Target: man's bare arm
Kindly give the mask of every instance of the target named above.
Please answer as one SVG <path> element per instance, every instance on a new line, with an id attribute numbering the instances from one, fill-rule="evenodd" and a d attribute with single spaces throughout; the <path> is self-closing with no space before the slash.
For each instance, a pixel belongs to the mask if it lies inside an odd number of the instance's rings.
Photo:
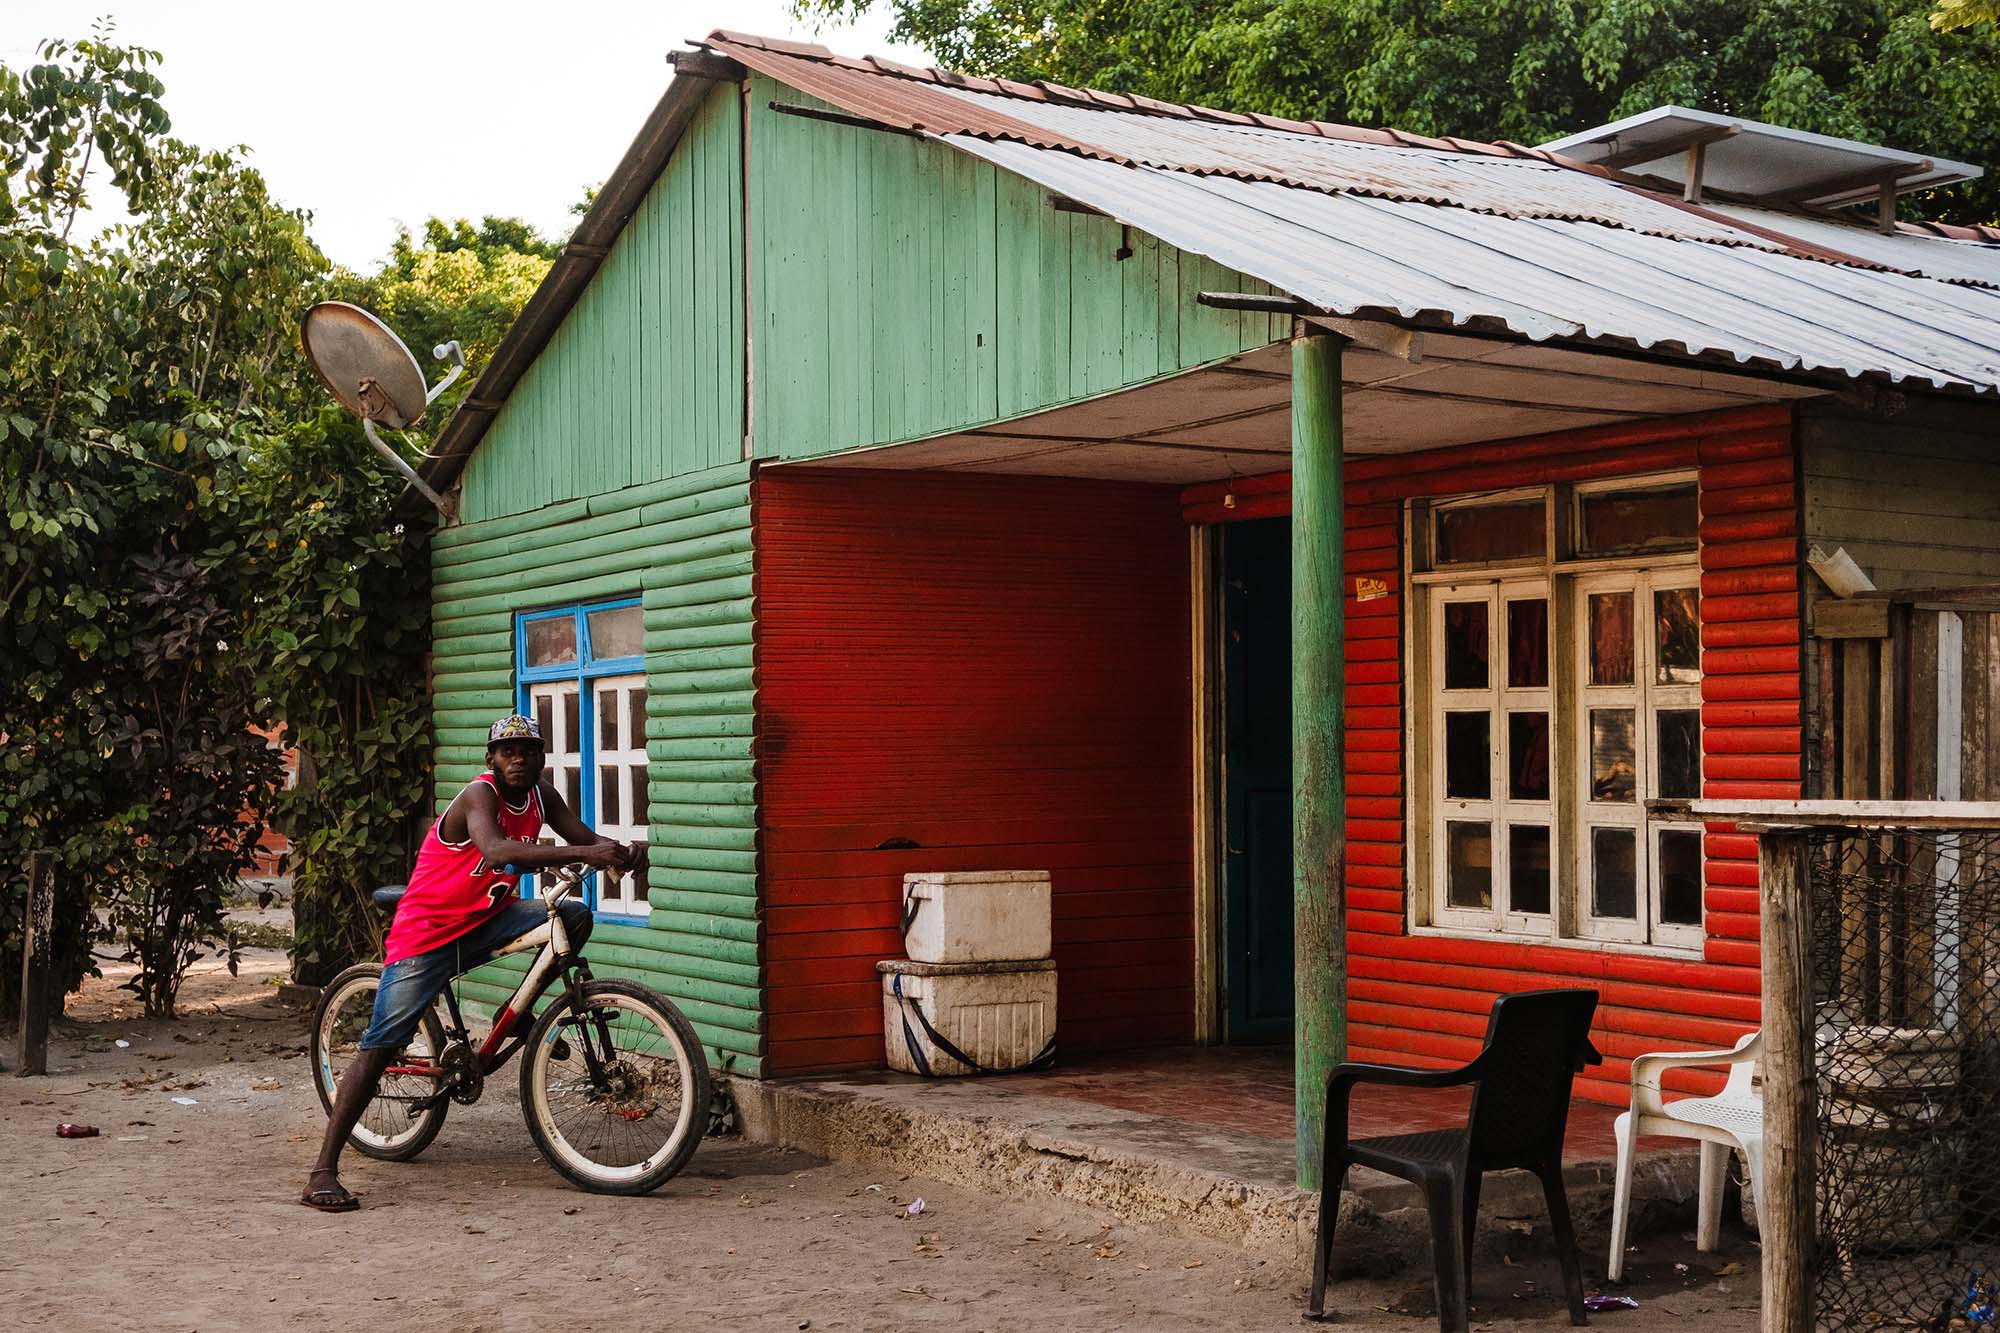
<path id="1" fill-rule="evenodd" d="M 568 812 L 557 797 L 552 808 L 549 798 L 555 794 L 545 783 L 541 790 L 550 824 L 565 838 L 569 837 L 562 822 L 554 817 L 557 808 L 571 827 L 582 829 L 585 836 L 582 846 L 553 846 L 507 838 L 498 825 L 499 797 L 490 785 L 480 782 L 466 792 L 464 813 L 467 831 L 488 867 L 496 870 L 511 864 L 527 871 L 580 862 L 594 869 L 622 869 L 623 849 L 614 841 L 600 840 Z"/>
<path id="2" fill-rule="evenodd" d="M 591 860 L 593 867 L 615 869 L 622 872 L 634 867 L 630 848 L 593 830 L 575 814 L 552 784 L 544 781 L 540 789 L 545 819 L 558 835 L 576 848 L 605 847 L 616 849 L 621 859 L 607 866 Z M 571 859 L 581 859 L 574 852 Z"/>

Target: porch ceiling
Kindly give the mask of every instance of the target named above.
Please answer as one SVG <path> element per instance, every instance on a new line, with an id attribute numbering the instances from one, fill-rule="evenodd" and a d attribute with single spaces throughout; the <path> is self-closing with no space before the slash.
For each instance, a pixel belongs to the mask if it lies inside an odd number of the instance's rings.
<path id="1" fill-rule="evenodd" d="M 1709 411 L 1816 395 L 1825 391 L 1751 376 L 1651 363 L 1566 349 L 1425 333 L 1419 362 L 1351 345 L 1343 360 L 1345 441 L 1350 455 L 1394 454 L 1663 416 Z M 1279 342 L 1218 364 L 1148 384 L 966 431 L 778 465 L 955 471 L 1059 476 L 1185 484 L 1281 470 L 1290 453 L 1290 349 Z"/>

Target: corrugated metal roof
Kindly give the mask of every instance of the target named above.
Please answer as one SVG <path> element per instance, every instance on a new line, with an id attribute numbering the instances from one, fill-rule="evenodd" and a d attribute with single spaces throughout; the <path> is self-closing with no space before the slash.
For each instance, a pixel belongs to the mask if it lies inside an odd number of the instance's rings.
<path id="1" fill-rule="evenodd" d="M 1042 85 L 1007 84 L 832 56 L 818 48 L 717 33 L 712 48 L 875 123 L 924 132 L 1193 253 L 1204 254 L 1328 312 L 1497 327 L 1531 340 L 1578 339 L 1779 369 L 2000 393 L 2000 294 L 1999 279 L 1987 246 L 1913 235 L 1888 236 L 1783 212 L 1690 205 L 1619 175 L 1516 146 L 1419 139 L 1350 127 L 1256 118 Z"/>
<path id="2" fill-rule="evenodd" d="M 1972 282 L 2000 287 L 2000 244 L 1963 239 L 1948 239 L 1901 230 L 1889 236 L 1870 228 L 1817 217 L 1734 204 L 1710 204 L 1709 210 L 1726 218 L 1779 230 L 1827 248 L 1841 250 L 1890 268 L 1949 281 Z"/>
<path id="3" fill-rule="evenodd" d="M 1429 204 L 1289 188 L 1271 183 L 1113 164 L 1003 141 L 951 135 L 946 142 L 1191 252 L 1203 254 L 1330 312 L 1464 325 L 1491 322 L 1528 339 L 1580 338 L 1795 371 L 1860 375 L 1987 391 L 2000 390 L 2000 292 L 1890 272 L 1814 262 L 1757 248 L 1696 245 L 1594 222 L 1512 218 Z"/>

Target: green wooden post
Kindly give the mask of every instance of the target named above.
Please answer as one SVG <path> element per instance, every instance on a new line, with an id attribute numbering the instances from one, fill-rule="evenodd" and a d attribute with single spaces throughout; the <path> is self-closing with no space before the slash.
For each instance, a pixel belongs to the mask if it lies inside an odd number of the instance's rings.
<path id="1" fill-rule="evenodd" d="M 1320 1186 L 1326 1081 L 1346 1051 L 1345 975 L 1344 636 L 1341 353 L 1345 340 L 1333 334 L 1301 332 L 1292 342 L 1292 681 L 1295 901 L 1295 1009 L 1296 1151 L 1298 1186 L 1315 1190 Z"/>

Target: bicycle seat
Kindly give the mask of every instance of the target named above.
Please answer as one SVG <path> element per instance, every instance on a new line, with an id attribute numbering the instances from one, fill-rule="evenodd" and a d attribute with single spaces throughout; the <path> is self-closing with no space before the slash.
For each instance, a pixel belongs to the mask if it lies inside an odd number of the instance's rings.
<path id="1" fill-rule="evenodd" d="M 393 911 L 406 891 L 407 885 L 398 884 L 378 887 L 371 894 L 372 899 L 377 906 Z"/>

